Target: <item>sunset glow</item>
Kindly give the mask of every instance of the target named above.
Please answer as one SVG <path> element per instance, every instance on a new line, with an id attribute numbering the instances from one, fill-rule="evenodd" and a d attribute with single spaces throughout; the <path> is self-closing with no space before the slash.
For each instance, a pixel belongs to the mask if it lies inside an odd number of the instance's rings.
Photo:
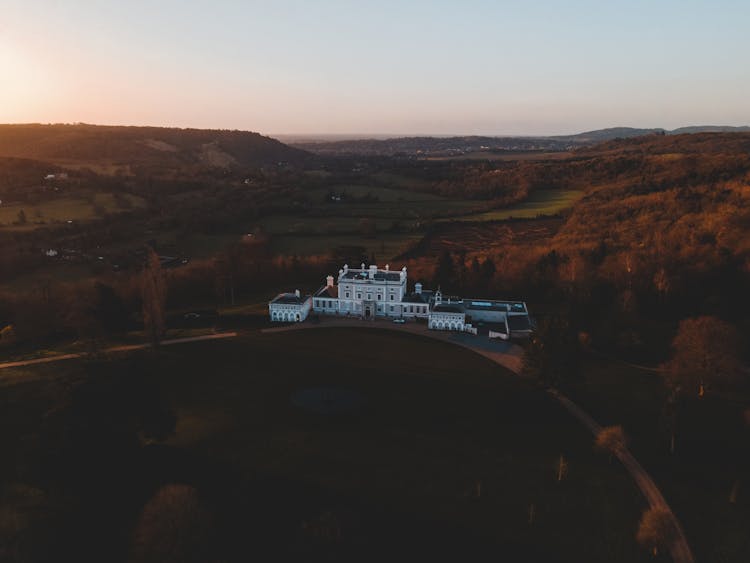
<path id="1" fill-rule="evenodd" d="M 675 2 L 632 2 L 616 6 L 593 2 L 537 2 L 532 5 L 476 0 L 469 3 L 429 2 L 288 2 L 282 7 L 263 2 L 117 2 L 10 0 L 0 27 L 0 122 L 80 122 L 234 128 L 274 133 L 424 133 L 539 134 L 567 133 L 613 125 L 671 128 L 689 124 L 743 124 L 749 121 L 750 68 L 744 59 L 750 48 L 745 28 L 750 12 L 745 2 Z"/>

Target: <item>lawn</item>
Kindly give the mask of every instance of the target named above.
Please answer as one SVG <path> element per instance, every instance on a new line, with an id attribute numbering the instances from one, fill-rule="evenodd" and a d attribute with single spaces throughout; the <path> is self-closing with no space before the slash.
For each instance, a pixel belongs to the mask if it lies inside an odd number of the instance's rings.
<path id="1" fill-rule="evenodd" d="M 593 561 L 630 562 L 651 559 L 635 545 L 634 532 L 644 503 L 624 469 L 593 450 L 591 436 L 548 395 L 472 352 L 420 337 L 383 331 L 326 329 L 265 335 L 257 333 L 230 340 L 167 348 L 156 354 L 144 353 L 94 363 L 74 362 L 25 370 L 28 383 L 6 384 L 0 397 L 0 445 L 12 461 L 0 473 L 9 496 L 0 525 L 19 535 L 29 528 L 39 550 L 45 525 L 62 544 L 55 556 L 66 558 L 65 546 L 75 546 L 78 560 L 121 560 L 140 507 L 159 483 L 191 483 L 212 511 L 215 524 L 212 552 L 216 560 L 348 561 L 419 560 Z M 85 500 L 62 497 L 34 482 L 37 468 L 23 464 L 41 420 L 51 412 L 67 381 L 104 380 L 111 374 L 145 374 L 162 389 L 177 415 L 176 432 L 165 447 L 151 451 L 146 473 L 124 468 L 97 477 L 113 487 Z M 315 411 L 318 404 L 299 399 L 322 390 L 327 415 Z M 562 454 L 568 466 L 563 481 L 557 481 L 557 462 Z M 93 554 L 80 546 L 99 545 Z M 86 502 L 99 507 L 95 517 Z"/>

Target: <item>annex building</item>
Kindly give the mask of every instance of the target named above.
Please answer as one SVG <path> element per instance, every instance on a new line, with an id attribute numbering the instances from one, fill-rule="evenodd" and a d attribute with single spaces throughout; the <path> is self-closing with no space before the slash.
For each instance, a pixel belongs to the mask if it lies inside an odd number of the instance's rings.
<path id="1" fill-rule="evenodd" d="M 332 315 L 365 319 L 385 318 L 409 320 L 414 319 L 424 319 L 430 329 L 469 332 L 475 334 L 487 332 L 488 336 L 506 339 L 527 337 L 533 328 L 525 302 L 470 299 L 443 295 L 440 290 L 426 290 L 418 281 L 409 292 L 406 267 L 392 272 L 387 264 L 383 270 L 374 265 L 361 264 L 360 268 L 350 268 L 347 264 L 339 270 L 337 280 L 331 275 L 327 276 L 325 284 L 312 295 L 302 296 L 299 291 L 280 294 L 269 303 L 269 313 L 271 321 L 284 322 L 303 322 L 311 312 L 318 315 Z"/>

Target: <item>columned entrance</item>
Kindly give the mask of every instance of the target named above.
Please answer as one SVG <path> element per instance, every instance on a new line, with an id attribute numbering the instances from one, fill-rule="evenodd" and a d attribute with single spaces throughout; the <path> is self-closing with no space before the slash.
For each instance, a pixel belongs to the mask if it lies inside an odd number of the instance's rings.
<path id="1" fill-rule="evenodd" d="M 374 318 L 375 314 L 375 304 L 370 301 L 364 301 L 363 304 L 363 317 L 366 319 L 370 319 Z"/>

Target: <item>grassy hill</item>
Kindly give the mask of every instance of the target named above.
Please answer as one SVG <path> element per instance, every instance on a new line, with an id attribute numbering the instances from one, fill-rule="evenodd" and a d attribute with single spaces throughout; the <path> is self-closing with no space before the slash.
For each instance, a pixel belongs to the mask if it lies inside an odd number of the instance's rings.
<path id="1" fill-rule="evenodd" d="M 82 124 L 56 124 L 52 125 L 34 124 L 0 125 L 0 156 L 34 159 L 75 165 L 98 164 L 158 165 L 169 168 L 199 164 L 210 167 L 225 168 L 268 165 L 280 162 L 298 162 L 307 156 L 303 151 L 289 147 L 278 141 L 253 132 L 224 130 L 210 130 L 124 126 L 105 126 Z"/>

